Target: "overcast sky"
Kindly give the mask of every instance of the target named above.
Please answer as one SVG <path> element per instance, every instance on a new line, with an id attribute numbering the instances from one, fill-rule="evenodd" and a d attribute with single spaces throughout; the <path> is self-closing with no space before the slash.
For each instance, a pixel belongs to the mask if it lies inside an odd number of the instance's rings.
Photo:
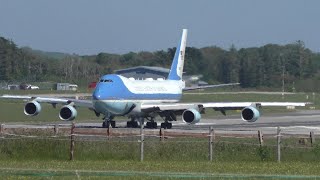
<path id="1" fill-rule="evenodd" d="M 199 48 L 207 46 L 217 46 L 228 49 L 233 43 L 237 48 L 262 46 L 269 43 L 284 44 L 291 43 L 300 40 L 304 41 L 306 46 L 313 51 L 320 52 L 320 0 L 267 0 L 263 1 L 253 0 L 157 0 L 37 0 L 0 0 L 0 36 L 13 40 L 19 47 L 26 46 L 39 50 L 72 53 L 83 55 L 96 54 L 100 52 L 119 53 L 164 50 L 176 46 L 180 37 L 183 28 L 187 28 L 189 32 L 187 45 Z"/>

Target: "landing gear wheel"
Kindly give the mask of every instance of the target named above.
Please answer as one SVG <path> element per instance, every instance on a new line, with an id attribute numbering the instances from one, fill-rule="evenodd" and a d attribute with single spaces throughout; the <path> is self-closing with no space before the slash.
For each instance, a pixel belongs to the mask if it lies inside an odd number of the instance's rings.
<path id="1" fill-rule="evenodd" d="M 109 126 L 110 124 L 113 129 L 114 127 L 115 129 L 116 125 L 115 121 L 104 121 L 102 125 L 103 128 L 108 128 Z"/>
<path id="2" fill-rule="evenodd" d="M 172 127 L 172 123 L 164 122 L 166 123 L 161 123 L 161 128 L 167 129 L 171 129 Z"/>
<path id="3" fill-rule="evenodd" d="M 152 125 L 153 129 L 157 129 L 157 122 L 152 122 Z"/>
<path id="4" fill-rule="evenodd" d="M 133 126 L 132 122 L 133 121 L 127 121 L 127 128 L 132 128 L 132 124 Z"/>
<path id="5" fill-rule="evenodd" d="M 102 128 L 108 128 L 109 123 L 107 122 L 103 122 L 102 124 Z"/>
<path id="6" fill-rule="evenodd" d="M 161 128 L 166 129 L 166 127 L 165 123 L 161 123 Z"/>
<path id="7" fill-rule="evenodd" d="M 139 122 L 136 121 L 132 122 L 133 126 L 131 127 L 135 128 L 138 128 L 139 126 L 138 127 L 138 123 Z"/>
<path id="8" fill-rule="evenodd" d="M 146 124 L 146 128 L 155 129 L 157 129 L 157 122 L 147 122 Z"/>
<path id="9" fill-rule="evenodd" d="M 112 129 L 113 128 L 117 127 L 116 126 L 116 125 L 115 121 L 110 121 Z"/>
<path id="10" fill-rule="evenodd" d="M 138 122 L 136 121 L 127 121 L 127 128 L 138 128 Z"/>

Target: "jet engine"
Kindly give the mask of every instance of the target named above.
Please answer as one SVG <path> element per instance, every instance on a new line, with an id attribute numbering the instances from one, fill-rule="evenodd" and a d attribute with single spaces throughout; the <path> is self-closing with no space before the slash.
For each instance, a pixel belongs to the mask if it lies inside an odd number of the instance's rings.
<path id="1" fill-rule="evenodd" d="M 242 120 L 249 122 L 254 122 L 260 117 L 260 113 L 259 110 L 254 107 L 250 106 L 248 107 L 246 107 L 242 110 L 241 115 Z"/>
<path id="2" fill-rule="evenodd" d="M 199 122 L 201 118 L 201 116 L 199 112 L 200 111 L 198 111 L 195 109 L 188 109 L 184 111 L 182 115 L 182 120 L 186 123 L 191 124 L 195 124 Z"/>
<path id="3" fill-rule="evenodd" d="M 28 115 L 29 116 L 35 116 L 39 114 L 41 110 L 41 106 L 40 103 L 39 103 L 36 101 L 31 101 L 27 103 L 24 108 L 24 114 Z"/>
<path id="4" fill-rule="evenodd" d="M 62 107 L 59 113 L 59 118 L 64 121 L 70 121 L 74 120 L 77 115 L 77 111 L 73 106 L 69 105 L 66 105 Z"/>

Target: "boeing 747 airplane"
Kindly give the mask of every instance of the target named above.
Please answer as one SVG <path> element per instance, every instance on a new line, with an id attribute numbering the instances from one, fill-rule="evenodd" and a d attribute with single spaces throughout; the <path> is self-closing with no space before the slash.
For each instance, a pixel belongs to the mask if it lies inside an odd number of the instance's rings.
<path id="1" fill-rule="evenodd" d="M 82 100 L 59 98 L 3 95 L 2 98 L 23 99 L 28 101 L 24 108 L 24 114 L 31 116 L 35 116 L 40 113 L 41 109 L 40 103 L 50 103 L 55 107 L 58 103 L 63 105 L 59 113 L 60 119 L 66 121 L 74 120 L 77 115 L 76 107 L 80 106 L 89 108 L 98 116 L 103 115 L 103 127 L 115 126 L 114 116 L 127 116 L 132 119 L 127 122 L 127 127 L 138 127 L 138 122 L 143 123 L 147 119 L 146 128 L 157 128 L 156 116 L 160 116 L 164 121 L 161 125 L 162 128 L 171 129 L 172 125 L 171 121 L 177 121 L 177 116 L 181 115 L 183 121 L 188 124 L 197 124 L 201 119 L 201 115 L 205 110 L 210 108 L 214 110 L 221 111 L 224 115 L 226 110 L 241 110 L 241 119 L 248 122 L 255 122 L 260 116 L 259 107 L 264 106 L 306 106 L 305 102 L 220 102 L 198 103 L 179 103 L 183 91 L 204 88 L 211 88 L 229 85 L 234 85 L 239 83 L 203 86 L 199 87 L 185 87 L 185 83 L 182 79 L 187 35 L 187 29 L 183 29 L 182 38 L 176 49 L 170 71 L 167 79 L 153 80 L 135 80 L 124 77 L 120 75 L 112 74 L 102 76 L 99 81 L 92 95 L 92 100 Z"/>

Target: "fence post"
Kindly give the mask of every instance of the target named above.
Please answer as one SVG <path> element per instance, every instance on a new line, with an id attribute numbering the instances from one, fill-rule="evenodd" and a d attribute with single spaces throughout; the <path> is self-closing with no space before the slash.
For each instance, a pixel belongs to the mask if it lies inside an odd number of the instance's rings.
<path id="1" fill-rule="evenodd" d="M 310 133 L 310 137 L 311 145 L 312 147 L 315 143 L 315 139 L 314 132 L 312 131 Z"/>
<path id="2" fill-rule="evenodd" d="M 59 132 L 59 128 L 58 124 L 55 124 L 54 127 L 54 136 L 57 136 Z"/>
<path id="3" fill-rule="evenodd" d="M 1 124 L 0 127 L 0 133 L 2 137 L 4 134 L 4 124 Z"/>
<path id="4" fill-rule="evenodd" d="M 160 141 L 163 142 L 164 140 L 164 128 L 160 128 Z"/>
<path id="5" fill-rule="evenodd" d="M 263 146 L 263 134 L 261 130 L 258 130 L 258 137 L 260 146 Z"/>
<path id="6" fill-rule="evenodd" d="M 70 160 L 73 160 L 74 158 L 74 153 L 75 139 L 74 131 L 75 127 L 75 123 L 73 121 L 71 128 L 71 132 L 70 139 L 71 137 L 70 152 Z"/>
<path id="7" fill-rule="evenodd" d="M 144 119 L 140 120 L 140 138 L 141 136 L 140 143 L 140 161 L 142 162 L 144 159 L 144 129 L 143 131 L 144 127 L 144 123 L 143 120 Z"/>
<path id="8" fill-rule="evenodd" d="M 280 147 L 281 141 L 281 130 L 279 126 L 277 129 L 277 162 L 280 163 L 281 159 L 281 145 Z"/>
<path id="9" fill-rule="evenodd" d="M 110 138 L 111 133 L 112 129 L 113 128 L 109 125 L 107 128 L 107 140 L 111 139 Z"/>
<path id="10" fill-rule="evenodd" d="M 213 159 L 213 137 L 214 131 L 212 126 L 210 126 L 209 129 L 209 161 L 212 161 Z"/>

